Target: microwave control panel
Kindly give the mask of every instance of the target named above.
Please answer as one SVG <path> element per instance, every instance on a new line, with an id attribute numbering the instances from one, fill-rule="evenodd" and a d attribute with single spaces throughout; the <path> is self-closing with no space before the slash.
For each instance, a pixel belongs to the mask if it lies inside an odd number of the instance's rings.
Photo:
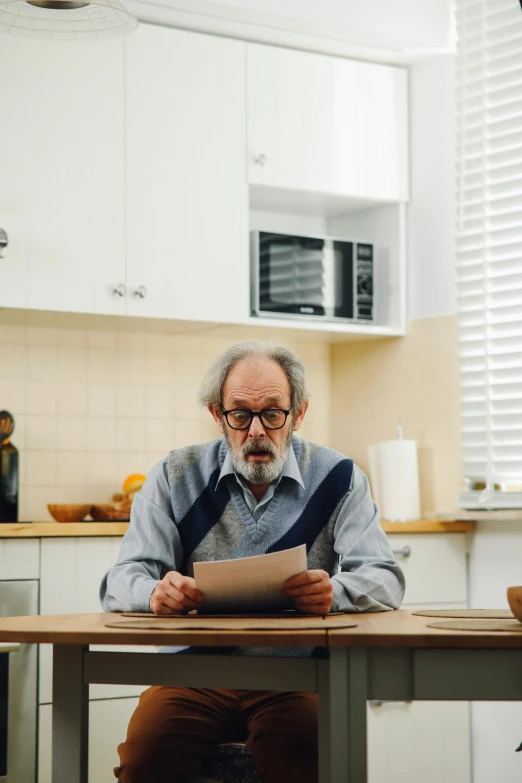
<path id="1" fill-rule="evenodd" d="M 373 245 L 367 244 L 359 243 L 355 245 L 356 254 L 355 263 L 355 318 L 359 320 L 373 321 Z"/>

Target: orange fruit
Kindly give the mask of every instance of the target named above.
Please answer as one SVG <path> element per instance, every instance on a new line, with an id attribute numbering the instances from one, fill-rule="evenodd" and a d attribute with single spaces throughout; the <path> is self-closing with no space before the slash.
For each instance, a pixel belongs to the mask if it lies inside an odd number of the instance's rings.
<path id="1" fill-rule="evenodd" d="M 136 492 L 140 491 L 146 479 L 146 476 L 141 474 L 130 474 L 125 480 L 122 487 L 125 494 Z"/>

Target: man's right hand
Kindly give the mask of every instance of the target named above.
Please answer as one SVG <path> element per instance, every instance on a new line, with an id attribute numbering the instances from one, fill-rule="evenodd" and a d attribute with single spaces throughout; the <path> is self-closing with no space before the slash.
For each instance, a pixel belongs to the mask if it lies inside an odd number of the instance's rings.
<path id="1" fill-rule="evenodd" d="M 194 579 L 190 577 L 184 576 L 180 573 L 175 571 L 169 571 L 152 592 L 149 604 L 152 611 L 158 615 L 165 615 L 172 614 L 176 615 L 185 614 L 194 609 L 198 609 L 203 604 L 203 594 L 196 588 Z"/>

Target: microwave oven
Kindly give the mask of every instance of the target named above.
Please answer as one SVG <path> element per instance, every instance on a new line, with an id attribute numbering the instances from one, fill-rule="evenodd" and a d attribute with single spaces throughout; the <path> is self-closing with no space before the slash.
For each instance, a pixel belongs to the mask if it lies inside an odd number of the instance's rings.
<path id="1" fill-rule="evenodd" d="M 251 314 L 258 317 L 319 318 L 323 320 L 343 320 L 355 322 L 374 322 L 373 268 L 374 260 L 374 249 L 371 243 L 316 236 L 302 236 L 259 231 L 251 231 Z"/>

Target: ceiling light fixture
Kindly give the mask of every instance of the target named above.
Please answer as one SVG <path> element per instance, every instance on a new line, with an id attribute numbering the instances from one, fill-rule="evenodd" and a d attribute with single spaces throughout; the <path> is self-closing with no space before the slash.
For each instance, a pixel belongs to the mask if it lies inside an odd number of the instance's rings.
<path id="1" fill-rule="evenodd" d="M 137 28 L 138 22 L 126 9 L 120 0 L 95 0 L 95 2 L 78 2 L 74 0 L 0 0 L 0 32 L 20 36 L 60 41 L 98 40 L 123 36 Z"/>

